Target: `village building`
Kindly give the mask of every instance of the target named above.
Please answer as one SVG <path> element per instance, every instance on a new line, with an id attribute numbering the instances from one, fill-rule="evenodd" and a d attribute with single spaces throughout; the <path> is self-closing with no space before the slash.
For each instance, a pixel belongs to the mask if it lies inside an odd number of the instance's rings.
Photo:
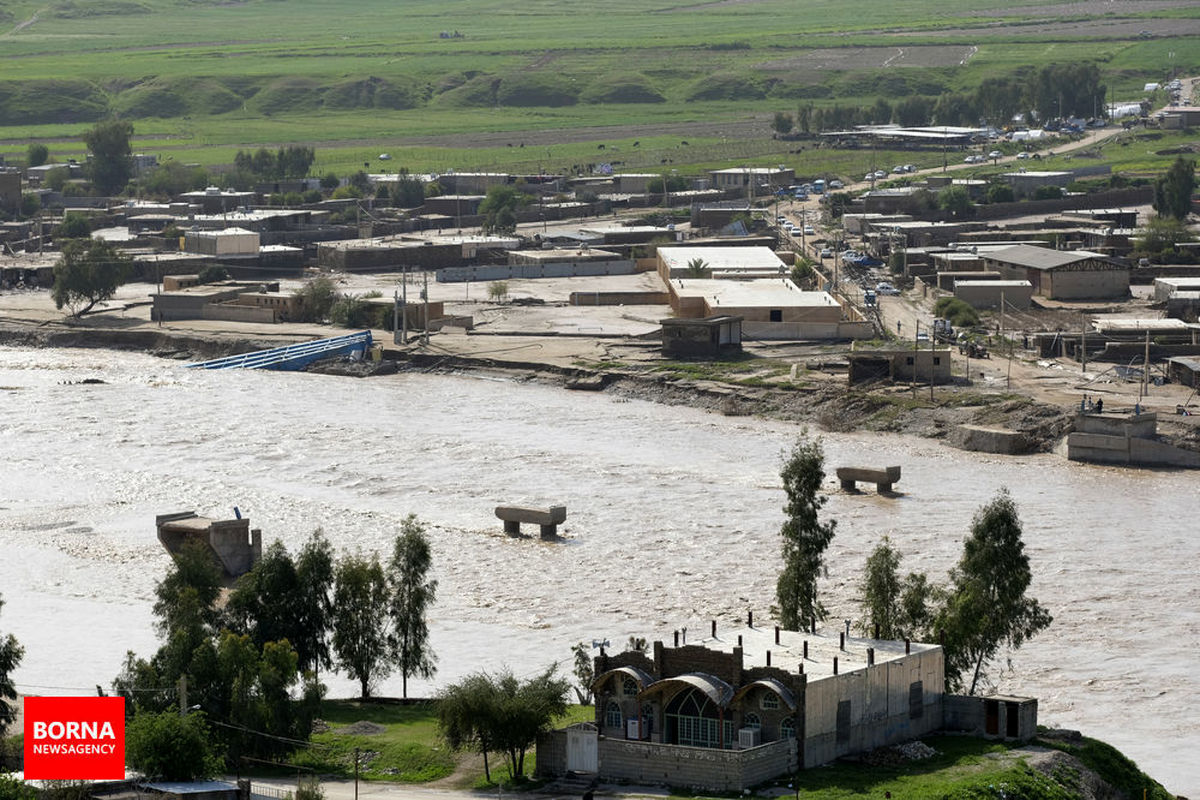
<path id="1" fill-rule="evenodd" d="M 775 189 L 785 187 L 795 183 L 795 170 L 790 168 L 761 168 L 737 167 L 708 171 L 712 186 L 717 189 L 730 190 L 748 190 L 753 191 L 763 188 Z"/>
<path id="2" fill-rule="evenodd" d="M 676 631 L 671 645 L 656 641 L 650 654 L 633 651 L 611 656 L 601 652 L 594 665 L 595 720 L 542 735 L 537 742 L 537 773 L 546 778 L 574 771 L 595 774 L 600 780 L 684 786 L 709 791 L 740 791 L 840 757 L 910 740 L 943 728 L 948 716 L 955 726 L 1007 738 L 1028 739 L 1036 732 L 1036 701 L 1024 698 L 997 699 L 993 708 L 982 698 L 957 698 L 946 696 L 942 647 L 935 645 L 854 637 L 846 631 L 795 632 L 754 624 L 752 616 L 744 627 L 723 632 L 713 620 L 707 636 L 689 643 L 687 630 Z"/>
<path id="3" fill-rule="evenodd" d="M 713 358 L 741 352 L 741 317 L 726 315 L 718 315 L 701 319 L 685 318 L 668 318 L 660 321 L 662 328 L 662 354 L 669 358 Z"/>
<path id="4" fill-rule="evenodd" d="M 985 270 L 1000 272 L 1009 280 L 1028 280 L 1035 294 L 1053 300 L 1122 299 L 1129 296 L 1130 268 L 1107 256 L 1089 251 L 1060 251 L 1025 245 L 1017 245 L 982 254 Z"/>
<path id="5" fill-rule="evenodd" d="M 855 349 L 848 356 L 848 384 L 853 385 L 878 381 L 897 382 L 913 381 L 926 385 L 932 383 L 940 385 L 952 381 L 952 356 L 950 348 L 916 348 L 898 346 L 885 349 L 878 348 L 865 350 Z"/>
<path id="6" fill-rule="evenodd" d="M 1018 171 L 1005 173 L 1001 176 L 1013 189 L 1014 196 L 1017 200 L 1033 197 L 1038 189 L 1049 186 L 1057 187 L 1063 190 L 1075 179 L 1073 171 Z"/>
<path id="7" fill-rule="evenodd" d="M 961 279 L 954 281 L 953 289 L 955 298 L 961 300 L 976 309 L 999 309 L 1002 305 L 1005 309 L 1028 310 L 1031 304 L 1032 284 L 1026 280 L 990 280 L 986 278 L 979 280 Z"/>

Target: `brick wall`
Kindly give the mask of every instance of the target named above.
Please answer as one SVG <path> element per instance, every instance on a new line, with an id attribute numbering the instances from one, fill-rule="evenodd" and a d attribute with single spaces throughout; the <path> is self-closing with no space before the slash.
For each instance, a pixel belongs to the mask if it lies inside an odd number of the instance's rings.
<path id="1" fill-rule="evenodd" d="M 794 771 L 796 764 L 794 740 L 773 743 L 746 750 L 727 750 L 674 746 L 642 742 L 622 741 L 604 737 L 599 740 L 599 769 L 601 779 L 703 789 L 709 791 L 740 791 Z"/>

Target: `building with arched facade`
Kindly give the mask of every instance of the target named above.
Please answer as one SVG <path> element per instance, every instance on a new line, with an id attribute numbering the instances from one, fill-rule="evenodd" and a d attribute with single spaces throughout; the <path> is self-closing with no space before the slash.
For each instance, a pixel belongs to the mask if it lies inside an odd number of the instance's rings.
<path id="1" fill-rule="evenodd" d="M 754 626 L 752 616 L 744 628 L 724 632 L 712 621 L 707 636 L 688 639 L 686 628 L 675 632 L 670 646 L 656 640 L 650 653 L 632 651 L 611 655 L 602 650 L 594 662 L 595 719 L 538 738 L 537 770 L 543 778 L 575 772 L 593 772 L 600 780 L 685 786 L 717 791 L 739 791 L 840 757 L 910 740 L 943 728 L 950 718 L 954 728 L 1021 739 L 1031 735 L 1036 726 L 1036 701 L 1010 697 L 987 704 L 983 698 L 946 697 L 943 654 L 941 646 L 849 636 L 849 629 L 802 632 L 782 631 L 776 626 Z"/>

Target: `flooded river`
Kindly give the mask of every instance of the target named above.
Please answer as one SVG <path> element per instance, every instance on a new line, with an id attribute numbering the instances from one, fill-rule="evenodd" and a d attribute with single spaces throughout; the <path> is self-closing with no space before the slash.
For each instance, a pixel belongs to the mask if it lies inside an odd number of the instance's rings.
<path id="1" fill-rule="evenodd" d="M 403 375 L 366 380 L 262 372 L 198 372 L 146 356 L 95 350 L 0 350 L 0 590 L 5 600 L 0 629 L 15 633 L 28 650 L 15 680 L 26 693 L 77 693 L 112 680 L 127 649 L 148 656 L 155 647 L 150 609 L 154 584 L 169 562 L 155 540 L 153 516 L 182 509 L 225 518 L 236 504 L 270 540 L 280 538 L 293 550 L 319 525 L 340 550 L 388 550 L 401 518 L 413 511 L 431 526 L 440 596 L 430 618 L 440 669 L 434 681 L 409 686 L 418 695 L 475 670 L 508 664 L 521 675 L 568 657 L 573 642 L 607 638 L 616 648 L 632 634 L 661 639 L 678 627 L 743 617 L 749 608 L 765 619 L 772 601 L 783 497 L 778 475 L 782 454 L 798 431 L 791 425 L 536 386 L 466 377 Z M 1200 677 L 1192 650 L 1200 640 L 1200 540 L 1195 529 L 1200 493 L 1195 473 L 1138 471 L 1078 465 L 1050 455 L 1011 458 L 961 452 L 916 438 L 875 434 L 825 435 L 827 464 L 903 465 L 899 498 L 842 495 L 831 478 L 828 511 L 839 522 L 822 591 L 834 620 L 859 617 L 856 586 L 867 554 L 886 533 L 904 555 L 902 570 L 923 570 L 939 581 L 957 558 L 974 510 L 1006 485 L 1019 503 L 1035 577 L 1032 591 L 1055 615 L 1054 625 L 1020 652 L 998 677 L 1000 690 L 1039 698 L 1041 723 L 1082 729 L 1121 748 L 1176 793 L 1200 794 L 1200 729 L 1195 724 Z M 492 508 L 512 501 L 568 506 L 563 543 L 505 539 Z M 356 685 L 334 677 L 332 692 L 350 696 Z M 399 694 L 399 678 L 390 678 L 377 690 Z M 102 385 L 68 384 L 100 377 Z"/>

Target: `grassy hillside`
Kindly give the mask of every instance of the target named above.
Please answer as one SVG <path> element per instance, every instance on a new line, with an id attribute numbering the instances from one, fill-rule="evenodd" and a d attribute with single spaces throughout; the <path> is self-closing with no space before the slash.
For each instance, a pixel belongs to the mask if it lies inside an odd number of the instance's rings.
<path id="1" fill-rule="evenodd" d="M 617 0 L 601 5 L 575 0 L 354 0 L 334 5 L 318 0 L 52 0 L 48 3 L 11 0 L 0 3 L 0 140 L 0 153 L 19 151 L 29 138 L 73 137 L 81 125 L 115 113 L 135 121 L 138 133 L 200 148 L 189 160 L 214 163 L 239 147 L 287 142 L 330 143 L 339 150 L 333 164 L 356 164 L 355 141 L 366 154 L 400 140 L 473 131 L 514 131 L 739 119 L 795 109 L 801 103 L 869 102 L 972 89 L 985 77 L 1048 63 L 1096 61 L 1120 94 L 1175 69 L 1185 74 L 1200 70 L 1200 6 L 1185 0 L 1031 3 L 1026 0 L 898 0 L 715 0 Z M 409 165 L 422 170 L 459 162 L 459 154 L 412 151 Z M 780 158 L 777 151 L 734 154 L 733 158 Z M 557 169 L 579 154 L 562 154 Z M 677 163 L 664 153 L 656 163 Z"/>
<path id="2" fill-rule="evenodd" d="M 1120 791 L 1125 797 L 1169 800 L 1170 794 L 1117 750 L 1095 739 L 1046 733 L 1030 747 L 960 736 L 932 736 L 923 741 L 933 749 L 925 759 L 909 760 L 886 748 L 857 761 L 843 761 L 799 773 L 799 792 L 813 800 L 891 796 L 900 800 L 1090 800 Z M 440 788 L 486 788 L 481 760 L 472 754 L 451 752 L 437 734 L 436 711 L 432 704 L 398 706 L 360 703 L 352 700 L 324 701 L 320 715 L 325 725 L 313 738 L 313 746 L 296 751 L 286 760 L 290 768 L 343 778 L 352 777 L 354 748 L 367 755 L 360 763 L 361 780 L 433 784 Z M 560 726 L 594 717 L 593 707 L 571 706 L 556 724 Z M 508 781 L 501 758 L 493 758 L 493 779 Z M 534 752 L 525 758 L 528 774 L 534 772 Z"/>

